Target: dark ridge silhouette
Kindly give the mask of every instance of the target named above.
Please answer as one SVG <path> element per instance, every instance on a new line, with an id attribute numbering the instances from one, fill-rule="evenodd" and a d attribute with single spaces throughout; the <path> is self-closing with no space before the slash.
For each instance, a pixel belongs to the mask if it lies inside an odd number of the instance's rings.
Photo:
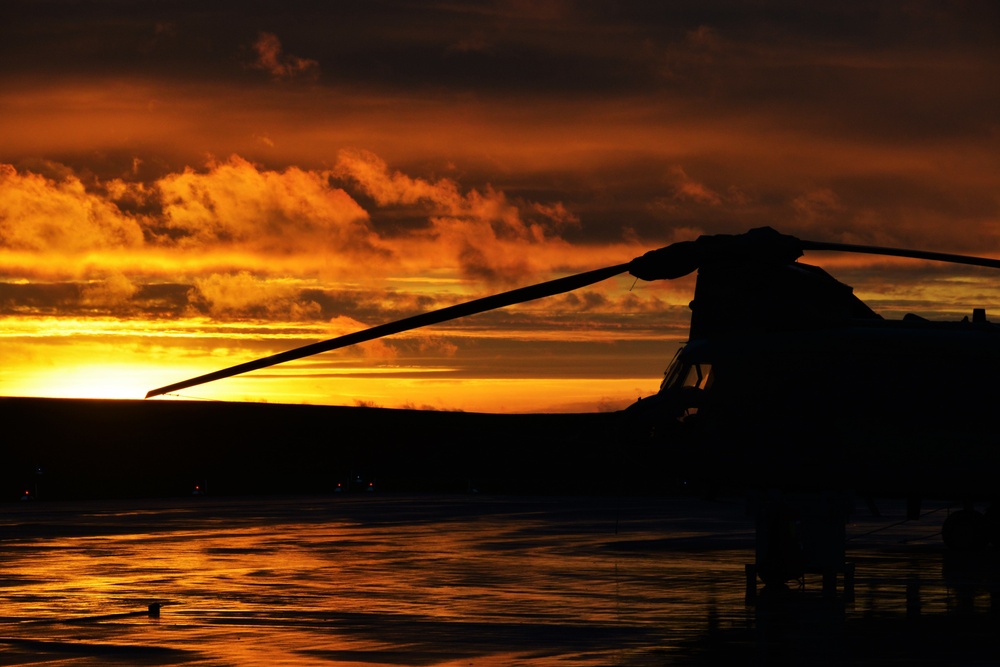
<path id="1" fill-rule="evenodd" d="M 634 455 L 613 446 L 621 413 L 508 415 L 373 408 L 213 402 L 90 400 L 26 398 L 0 398 L 4 464 L 0 472 L 3 497 L 76 498 L 151 497 L 205 493 L 210 495 L 322 493 L 373 488 L 379 491 L 609 493 L 625 487 L 640 490 L 657 483 L 661 473 L 630 459 Z"/>

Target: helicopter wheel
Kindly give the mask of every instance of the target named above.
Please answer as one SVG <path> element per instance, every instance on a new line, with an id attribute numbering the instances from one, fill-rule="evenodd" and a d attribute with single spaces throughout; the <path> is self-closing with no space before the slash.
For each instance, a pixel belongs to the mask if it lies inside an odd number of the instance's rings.
<path id="1" fill-rule="evenodd" d="M 1000 505 L 996 504 L 991 504 L 986 510 L 984 514 L 987 521 L 988 530 L 990 542 L 994 547 L 1000 547 Z"/>
<path id="2" fill-rule="evenodd" d="M 990 524 L 985 515 L 973 509 L 963 509 L 950 514 L 945 521 L 942 528 L 942 537 L 946 546 L 957 551 L 970 551 L 984 549 L 989 543 L 991 536 Z"/>

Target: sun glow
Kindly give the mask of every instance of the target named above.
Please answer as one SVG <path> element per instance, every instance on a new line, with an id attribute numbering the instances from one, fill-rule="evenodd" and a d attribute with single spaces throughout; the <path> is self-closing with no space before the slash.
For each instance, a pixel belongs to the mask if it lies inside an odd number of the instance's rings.
<path id="1" fill-rule="evenodd" d="M 488 330 L 454 330 L 444 327 L 430 335 L 404 335 L 198 386 L 156 400 L 213 400 L 330 405 L 359 405 L 487 412 L 559 412 L 616 409 L 655 391 L 664 358 L 670 355 L 652 347 L 656 360 L 637 367 L 650 369 L 646 378 L 624 369 L 626 378 L 612 377 L 600 361 L 612 345 L 607 332 L 592 331 L 589 336 L 566 328 L 559 336 L 552 332 L 511 329 L 505 339 Z M 215 322 L 202 316 L 172 320 L 117 319 L 110 317 L 0 317 L 4 358 L 0 370 L 0 395 L 61 398 L 142 399 L 149 390 L 341 333 L 328 323 Z M 548 350 L 554 347 L 581 360 L 553 367 Z M 490 348 L 491 361 L 470 361 L 467 350 L 481 352 Z M 641 346 L 641 337 L 620 336 L 623 346 Z M 591 346 L 571 353 L 574 345 Z M 526 371 L 531 377 L 516 377 Z"/>
<path id="2" fill-rule="evenodd" d="M 447 369 L 440 369 L 440 378 L 426 376 L 427 369 L 371 368 L 332 373 L 324 372 L 320 378 L 293 368 L 279 372 L 251 374 L 191 388 L 156 400 L 219 400 L 327 405 L 352 405 L 480 412 L 581 412 L 624 408 L 639 396 L 648 395 L 656 391 L 656 379 L 557 378 L 467 379 L 449 378 Z M 0 394 L 56 398 L 117 399 L 142 399 L 152 387 L 201 373 L 207 369 L 162 367 L 128 361 L 120 363 L 83 363 L 73 366 L 34 368 L 31 373 L 14 376 L 6 370 L 0 373 Z"/>
<path id="3" fill-rule="evenodd" d="M 149 383 L 149 375 L 144 368 L 131 364 L 94 363 L 65 368 L 48 368 L 10 383 L 9 390 L 3 393 L 10 395 L 33 396 L 59 398 L 138 399 L 142 398 L 145 393 L 144 387 Z"/>

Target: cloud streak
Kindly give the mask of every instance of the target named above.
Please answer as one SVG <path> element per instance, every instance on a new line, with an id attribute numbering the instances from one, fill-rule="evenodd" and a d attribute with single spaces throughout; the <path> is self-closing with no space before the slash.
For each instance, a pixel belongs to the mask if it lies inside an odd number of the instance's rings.
<path id="1" fill-rule="evenodd" d="M 206 312 L 214 318 L 223 320 L 237 318 L 268 319 L 292 322 L 315 319 L 320 315 L 321 307 L 316 302 L 300 299 L 296 286 L 285 283 L 259 279 L 244 271 L 233 275 L 213 274 L 195 279 L 195 284 L 188 296 L 189 308 L 196 314 Z"/>

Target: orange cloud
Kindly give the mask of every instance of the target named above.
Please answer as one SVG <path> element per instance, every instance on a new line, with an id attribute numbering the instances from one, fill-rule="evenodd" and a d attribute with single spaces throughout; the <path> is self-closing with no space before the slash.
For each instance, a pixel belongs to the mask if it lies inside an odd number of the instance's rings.
<path id="1" fill-rule="evenodd" d="M 562 202 L 557 202 L 553 204 L 533 203 L 532 208 L 540 214 L 551 221 L 556 229 L 571 227 L 578 228 L 581 226 L 581 221 L 578 215 L 568 210 Z"/>
<path id="2" fill-rule="evenodd" d="M 340 150 L 334 171 L 336 175 L 355 182 L 381 206 L 400 205 L 410 205 L 418 203 L 429 203 L 442 210 L 456 211 L 462 207 L 462 197 L 455 182 L 447 179 L 441 179 L 433 183 L 422 179 L 410 177 L 398 171 L 390 172 L 388 165 L 384 160 L 371 151 L 352 149 Z"/>
<path id="3" fill-rule="evenodd" d="M 560 202 L 545 204 L 510 201 L 505 193 L 487 184 L 482 190 L 472 189 L 463 194 L 458 184 L 451 179 L 440 179 L 433 182 L 408 176 L 398 171 L 391 171 L 383 160 L 371 152 L 352 150 L 340 152 L 333 173 L 357 185 L 382 207 L 411 206 L 430 218 L 430 226 L 417 229 L 398 241 L 419 256 L 444 256 L 457 263 L 464 277 L 494 283 L 508 283 L 524 279 L 540 267 L 540 258 L 551 259 L 553 249 L 564 254 L 569 248 L 559 235 L 560 229 L 578 224 L 579 220 Z"/>
<path id="4" fill-rule="evenodd" d="M 394 341 L 386 339 L 376 339 L 358 345 L 340 352 L 349 356 L 360 353 L 366 360 L 386 363 L 395 361 L 400 354 Z M 347 316 L 337 316 L 329 321 L 328 326 L 331 338 L 337 337 L 369 328 L 370 325 L 366 325 L 357 320 Z"/>
<path id="5" fill-rule="evenodd" d="M 163 204 L 163 223 L 167 232 L 159 241 L 183 247 L 229 245 L 244 246 L 269 252 L 328 251 L 362 254 L 378 252 L 378 238 L 367 226 L 368 213 L 344 191 L 330 186 L 324 173 L 291 167 L 281 172 L 260 169 L 238 156 L 232 156 L 228 161 L 211 164 L 207 172 L 197 172 L 189 168 L 178 174 L 169 174 L 156 182 Z"/>
<path id="6" fill-rule="evenodd" d="M 452 357 L 458 352 L 458 346 L 453 342 L 443 337 L 417 330 L 389 338 L 366 342 L 358 346 L 367 360 L 395 361 L 402 353 L 401 349 L 417 351 L 421 357 Z M 329 320 L 327 324 L 328 337 L 333 338 L 368 329 L 373 323 L 366 324 L 350 316 L 340 315 Z"/>
<path id="7" fill-rule="evenodd" d="M 796 221 L 808 229 L 819 228 L 837 221 L 837 217 L 844 215 L 844 208 L 834 191 L 829 188 L 819 188 L 805 192 L 792 200 L 792 208 L 795 213 Z"/>
<path id="8" fill-rule="evenodd" d="M 299 298 L 299 290 L 294 286 L 281 282 L 258 279 L 247 272 L 241 272 L 234 275 L 215 274 L 195 280 L 195 285 L 188 297 L 195 310 L 204 309 L 215 318 L 252 317 L 298 321 L 318 318 L 321 311 L 319 304 Z"/>
<path id="9" fill-rule="evenodd" d="M 722 205 L 723 201 L 722 197 L 717 193 L 702 183 L 691 178 L 681 167 L 675 166 L 670 171 L 670 179 L 673 186 L 675 199 L 714 206 Z"/>
<path id="10" fill-rule="evenodd" d="M 546 233 L 557 225 L 578 221 L 560 202 L 546 205 L 530 204 L 523 207 L 509 200 L 504 193 L 487 184 L 482 191 L 471 189 L 463 195 L 457 183 L 449 179 L 440 179 L 434 182 L 408 176 L 398 171 L 391 172 L 383 159 L 368 151 L 346 150 L 340 152 L 334 173 L 357 184 L 381 206 L 406 205 L 420 205 L 436 219 L 456 219 L 487 223 L 495 230 L 498 237 L 522 239 L 532 241 L 544 240 Z M 525 220 L 525 213 L 541 213 L 537 221 Z"/>
<path id="11" fill-rule="evenodd" d="M 643 250 L 638 241 L 588 248 L 572 247 L 561 235 L 582 225 L 578 215 L 561 202 L 524 201 L 491 186 L 464 189 L 453 179 L 426 180 L 391 169 L 380 157 L 364 151 L 345 151 L 332 170 L 292 168 L 268 170 L 236 155 L 200 169 L 188 168 L 140 182 L 132 160 L 127 177 L 102 180 L 90 174 L 87 187 L 71 168 L 55 164 L 46 170 L 60 175 L 52 178 L 3 167 L 4 188 L 0 191 L 0 247 L 7 275 L 59 278 L 91 276 L 101 280 L 114 273 L 140 283 L 155 277 L 188 281 L 198 276 L 239 274 L 328 277 L 363 274 L 367 282 L 392 276 L 434 275 L 436 280 L 462 278 L 479 283 L 510 284 L 540 278 L 555 266 L 562 272 L 621 261 Z M 375 201 L 370 213 L 347 191 L 333 184 L 337 181 Z M 54 261 L 53 257 L 70 252 L 80 255 L 78 262 Z M 214 313 L 233 312 L 229 305 L 217 305 Z M 207 313 L 216 297 L 200 301 Z M 396 224 L 401 212 L 409 224 Z"/>
<path id="12" fill-rule="evenodd" d="M 276 78 L 290 78 L 300 76 L 313 76 L 318 73 L 319 65 L 317 61 L 284 53 L 280 41 L 276 35 L 266 32 L 260 32 L 253 48 L 257 55 L 254 67 L 268 72 Z"/>
<path id="13" fill-rule="evenodd" d="M 59 181 L 31 173 L 20 174 L 10 165 L 0 164 L 0 247 L 16 251 L 64 254 L 75 254 L 110 248 L 140 248 L 143 244 L 143 235 L 139 219 L 123 213 L 116 205 L 99 195 L 88 192 L 78 177 L 70 175 Z"/>
<path id="14" fill-rule="evenodd" d="M 127 305 L 131 299 L 135 296 L 139 289 L 130 279 L 121 273 L 115 272 L 95 284 L 89 285 L 82 290 L 81 301 L 85 305 L 107 308 L 116 308 Z"/>

